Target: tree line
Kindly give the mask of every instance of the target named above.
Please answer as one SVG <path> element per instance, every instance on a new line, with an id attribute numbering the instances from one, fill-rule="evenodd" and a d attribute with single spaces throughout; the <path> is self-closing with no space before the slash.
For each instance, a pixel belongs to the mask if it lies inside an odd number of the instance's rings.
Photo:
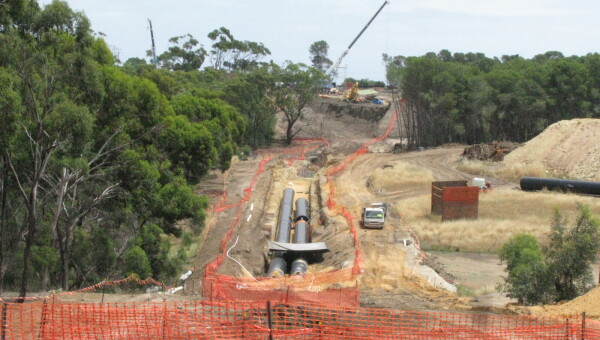
<path id="1" fill-rule="evenodd" d="M 281 66 L 261 60 L 271 52 L 260 43 L 236 40 L 230 31 L 222 27 L 207 34 L 213 46 L 208 51 L 190 34 L 171 38 L 169 49 L 158 56 L 158 66 L 133 57 L 123 63 L 115 58 L 100 34 L 94 33 L 86 16 L 71 9 L 66 2 L 56 0 L 42 8 L 32 0 L 8 0 L 0 3 L 0 197 L 0 293 L 6 289 L 18 289 L 23 298 L 30 289 L 79 288 L 109 278 L 118 278 L 134 273 L 143 278 L 149 276 L 166 282 L 177 276 L 186 262 L 194 240 L 203 226 L 208 199 L 194 193 L 210 170 L 228 170 L 232 156 L 245 150 L 271 144 L 274 138 L 275 112 L 283 111 L 287 125 L 286 138 L 288 144 L 302 128 L 297 123 L 322 80 L 322 73 L 310 66 L 288 62 Z M 190 228 L 178 224 L 182 220 L 189 220 Z M 206 60 L 212 65 L 202 67 Z"/>
<path id="2" fill-rule="evenodd" d="M 541 132 L 551 124 L 564 119 L 600 117 L 600 54 L 596 53 L 580 56 L 565 57 L 561 52 L 550 51 L 528 59 L 515 55 L 490 58 L 481 53 L 452 53 L 446 49 L 436 53 L 431 52 L 421 57 L 411 57 L 383 55 L 388 83 L 400 89 L 404 104 L 402 122 L 409 147 L 432 146 L 454 142 L 472 144 L 496 140 L 527 141 Z"/>

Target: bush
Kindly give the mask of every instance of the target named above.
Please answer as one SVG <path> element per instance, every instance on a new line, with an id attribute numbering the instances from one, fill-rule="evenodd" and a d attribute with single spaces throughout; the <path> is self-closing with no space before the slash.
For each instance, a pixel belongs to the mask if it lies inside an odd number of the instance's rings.
<path id="1" fill-rule="evenodd" d="M 517 299 L 519 303 L 528 305 L 546 302 L 552 294 L 550 290 L 551 286 L 548 274 L 547 266 L 544 260 L 542 252 L 537 241 L 534 236 L 527 234 L 517 234 L 504 244 L 500 252 L 500 260 L 505 263 L 508 276 L 505 280 L 509 294 L 508 296 Z"/>
<path id="2" fill-rule="evenodd" d="M 144 279 L 152 275 L 152 271 L 149 259 L 143 249 L 139 246 L 133 246 L 124 256 L 124 270 L 126 275 L 136 274 L 139 278 Z"/>
<path id="3" fill-rule="evenodd" d="M 552 230 L 550 236 L 550 245 L 544 254 L 534 236 L 526 234 L 518 234 L 505 243 L 500 252 L 500 260 L 505 264 L 508 275 L 505 279 L 508 296 L 517 299 L 519 303 L 527 305 L 572 299 L 586 292 L 592 285 L 590 266 L 595 262 L 597 253 L 600 248 L 600 233 L 598 221 L 592 217 L 587 207 L 579 205 L 580 215 L 574 227 L 568 227 L 560 212 L 556 211 L 553 220 Z"/>

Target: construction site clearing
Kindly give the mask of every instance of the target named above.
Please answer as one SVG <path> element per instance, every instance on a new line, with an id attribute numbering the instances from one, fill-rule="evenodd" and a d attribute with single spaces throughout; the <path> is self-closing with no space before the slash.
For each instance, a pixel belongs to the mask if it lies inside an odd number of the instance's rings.
<path id="1" fill-rule="evenodd" d="M 307 110 L 299 139 L 289 147 L 281 146 L 257 151 L 250 160 L 234 162 L 232 169 L 222 175 L 214 175 L 214 188 L 223 187 L 227 194 L 226 205 L 241 199 L 261 160 L 269 159 L 264 173 L 257 177 L 249 200 L 243 204 L 239 216 L 235 208 L 211 215 L 205 232 L 206 238 L 195 262 L 194 274 L 185 283 L 184 295 L 207 294 L 212 288 L 202 287 L 202 281 L 206 284 L 204 267 L 212 261 L 228 228 L 238 219 L 225 248 L 227 257 L 214 272 L 218 275 L 236 278 L 235 284 L 253 290 L 280 289 L 284 286 L 313 291 L 349 288 L 357 289 L 359 301 L 345 301 L 342 305 L 419 310 L 486 310 L 515 312 L 505 306 L 515 302 L 496 289 L 503 284 L 504 271 L 496 254 L 502 241 L 521 230 L 506 229 L 507 221 L 497 220 L 486 211 L 500 208 L 493 205 L 496 196 L 503 205 L 503 195 L 529 195 L 515 190 L 519 183 L 499 178 L 485 177 L 494 191 L 480 194 L 479 219 L 471 221 L 453 237 L 447 237 L 448 243 L 431 237 L 430 233 L 445 235 L 444 228 L 454 229 L 457 222 L 443 222 L 430 212 L 431 186 L 432 181 L 455 180 L 471 182 L 478 175 L 458 170 L 465 146 L 448 146 L 422 151 L 391 153 L 402 131 L 392 119 L 397 110 L 391 105 L 381 114 L 381 105 L 373 105 L 371 120 L 363 118 L 369 110 L 362 104 L 340 103 L 338 99 L 322 98 Z M 287 187 L 296 187 L 309 198 L 311 214 L 310 225 L 313 242 L 325 242 L 330 251 L 309 264 L 307 274 L 302 278 L 289 276 L 275 280 L 264 280 L 269 262 L 268 242 L 275 236 L 281 192 Z M 361 209 L 371 202 L 388 202 L 390 211 L 382 230 L 360 228 Z M 502 237 L 485 232 L 496 243 L 483 242 L 484 248 L 455 246 L 452 239 L 469 237 L 478 233 L 478 221 L 485 225 L 498 224 Z M 543 211 L 541 216 L 535 217 L 541 234 L 549 230 L 550 211 Z M 518 149 L 515 143 L 501 143 L 492 148 L 508 150 Z M 576 214 L 570 202 L 564 209 L 567 216 Z M 591 208 L 594 213 L 600 213 L 600 203 L 592 201 Z M 401 178 L 407 174 L 414 177 L 416 173 L 426 173 L 420 178 Z M 331 169 L 344 164 L 338 173 L 330 174 Z M 551 206 L 555 194 L 545 193 Z M 588 203 L 589 197 L 568 199 L 573 202 L 582 199 Z M 387 130 L 388 136 L 374 142 L 374 138 L 385 135 Z M 406 163 L 415 168 L 412 172 L 406 170 Z M 565 202 L 559 198 L 554 201 L 559 206 Z M 358 242 L 355 246 L 353 228 Z M 335 195 L 332 206 L 331 190 Z M 422 226 L 424 218 L 429 226 Z M 598 277 L 596 265 L 593 274 Z M 283 134 L 283 121 L 279 130 Z M 354 225 L 349 225 L 348 216 Z"/>
<path id="2" fill-rule="evenodd" d="M 488 148 L 467 149 L 461 145 L 449 145 L 431 149 L 393 153 L 395 145 L 402 144 L 403 128 L 396 123 L 400 108 L 393 106 L 390 94 L 382 93 L 384 105 L 342 102 L 333 98 L 320 98 L 307 109 L 297 127 L 301 130 L 291 145 L 279 145 L 255 151 L 247 160 L 234 159 L 228 172 L 212 172 L 197 190 L 197 194 L 208 194 L 212 204 L 197 255 L 191 259 L 191 275 L 181 282 L 183 288 L 173 295 L 154 292 L 138 295 L 106 295 L 109 302 L 216 301 L 284 301 L 290 303 L 316 303 L 347 308 L 359 307 L 417 311 L 478 312 L 505 314 L 531 314 L 547 316 L 570 316 L 585 312 L 588 318 L 600 319 L 599 287 L 584 296 L 559 306 L 519 307 L 502 290 L 504 271 L 496 253 L 502 243 L 516 233 L 525 231 L 544 236 L 549 230 L 552 209 L 559 207 L 567 218 L 575 216 L 577 202 L 589 205 L 593 214 L 600 214 L 600 200 L 595 197 L 549 192 L 529 193 L 517 190 L 518 184 L 503 172 L 511 172 L 520 167 L 523 172 L 582 174 L 582 179 L 600 180 L 600 137 L 585 132 L 600 130 L 600 121 L 587 119 L 556 123 L 537 137 L 522 146 L 498 143 Z M 308 201 L 310 216 L 307 221 L 311 242 L 323 242 L 329 250 L 309 257 L 307 271 L 301 275 L 290 273 L 273 278 L 267 275 L 273 252 L 269 250 L 269 241 L 275 241 L 280 221 L 282 195 L 286 188 L 294 189 L 296 197 Z M 493 190 L 477 194 L 478 212 L 476 218 L 447 221 L 432 213 L 432 182 L 457 181 L 470 183 L 482 176 Z M 380 229 L 360 228 L 362 208 L 374 202 L 386 202 L 385 225 Z M 61 300 L 76 302 L 100 302 L 100 294 L 96 292 L 64 295 Z M 465 163 L 465 158 L 492 159 L 497 162 L 477 161 L 478 167 Z M 588 157 L 580 157 L 572 150 L 590 150 Z M 285 124 L 281 116 L 278 123 L 279 134 L 283 136 Z M 522 207 L 509 214 L 502 210 L 511 209 L 510 204 Z M 594 267 L 594 277 L 598 278 L 598 262 Z M 560 154 L 540 151 L 561 149 Z M 290 238 L 294 238 L 295 229 L 292 222 Z"/>

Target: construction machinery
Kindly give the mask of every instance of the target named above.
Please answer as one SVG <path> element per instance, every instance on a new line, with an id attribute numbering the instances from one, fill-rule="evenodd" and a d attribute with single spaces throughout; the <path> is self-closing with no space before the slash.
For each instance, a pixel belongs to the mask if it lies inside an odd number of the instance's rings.
<path id="1" fill-rule="evenodd" d="M 359 84 L 357 81 L 352 87 L 344 92 L 344 98 L 347 100 L 352 102 L 357 100 L 358 96 L 358 88 Z"/>
<path id="2" fill-rule="evenodd" d="M 371 203 L 363 207 L 361 217 L 363 229 L 364 228 L 382 229 L 385 223 L 385 219 L 387 215 L 388 206 L 387 203 L 381 203 Z"/>
<path id="3" fill-rule="evenodd" d="M 337 76 L 337 71 L 343 59 L 348 53 L 353 46 L 381 11 L 389 2 L 385 1 L 369 21 L 363 28 L 360 32 L 354 39 L 336 62 L 329 67 L 325 74 L 327 76 L 331 76 L 334 80 Z"/>

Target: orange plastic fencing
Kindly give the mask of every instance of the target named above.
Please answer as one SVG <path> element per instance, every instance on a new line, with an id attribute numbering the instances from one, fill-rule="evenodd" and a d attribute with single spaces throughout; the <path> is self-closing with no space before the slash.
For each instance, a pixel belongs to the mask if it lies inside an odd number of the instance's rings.
<path id="1" fill-rule="evenodd" d="M 352 234 L 355 248 L 355 259 L 352 272 L 355 277 L 363 270 L 361 268 L 364 263 L 357 230 L 358 230 L 353 216 L 342 206 L 336 203 L 335 198 L 336 197 L 335 188 L 332 177 L 342 171 L 351 163 L 359 157 L 367 153 L 368 151 L 368 146 L 381 141 L 388 137 L 397 119 L 399 112 L 396 111 L 390 122 L 389 126 L 384 134 L 362 145 L 359 149 L 335 166 L 329 168 L 326 172 L 326 178 L 329 191 L 329 197 L 327 203 L 329 209 L 333 212 L 343 215 L 350 227 L 350 233 Z"/>
<path id="2" fill-rule="evenodd" d="M 105 280 L 90 286 L 77 290 L 61 292 L 57 292 L 49 295 L 29 296 L 24 298 L 16 297 L 0 297 L 0 303 L 5 302 L 9 302 L 26 301 L 24 302 L 33 301 L 46 300 L 52 297 L 58 297 L 80 293 L 97 291 L 106 287 L 119 287 L 127 284 L 132 283 L 138 286 L 144 286 L 153 285 L 166 290 L 172 288 L 161 282 L 157 281 L 150 277 L 142 280 L 134 274 L 131 275 L 123 279 L 109 281 Z"/>
<path id="3" fill-rule="evenodd" d="M 93 304 L 67 303 L 57 299 L 22 304 L 0 303 L 1 339 L 268 339 L 487 339 L 600 339 L 600 322 L 578 316 L 563 318 L 418 311 L 405 311 L 378 309 L 330 307 L 317 304 L 306 304 L 271 302 L 220 302 L 198 301 L 138 302 Z"/>
<path id="4" fill-rule="evenodd" d="M 238 208 L 235 219 L 220 244 L 220 253 L 212 262 L 207 265 L 203 279 L 202 290 L 204 297 L 211 300 L 245 300 L 264 301 L 268 300 L 302 302 L 327 302 L 333 305 L 350 306 L 358 306 L 358 290 L 354 280 L 356 276 L 351 269 L 344 269 L 323 273 L 310 274 L 292 278 L 241 278 L 218 274 L 217 270 L 224 261 L 226 254 L 226 247 L 241 217 L 244 202 L 248 202 L 258 176 L 264 172 L 266 163 L 273 159 L 272 153 L 261 161 L 250 186 L 246 189 L 246 195 L 237 203 L 225 205 L 226 199 L 224 195 L 219 206 L 213 210 L 217 213 L 234 207 Z M 286 160 L 289 165 L 298 160 L 305 159 L 306 153 L 323 146 L 331 146 L 326 139 L 295 139 L 294 142 L 300 146 L 280 150 L 287 156 Z M 345 283 L 345 288 L 327 288 L 334 283 Z"/>
<path id="5" fill-rule="evenodd" d="M 332 212 L 341 214 L 347 220 L 355 249 L 355 259 L 351 270 L 342 269 L 329 272 L 312 274 L 310 284 L 312 286 L 307 287 L 309 281 L 306 275 L 297 280 L 261 278 L 253 279 L 239 278 L 216 274 L 217 270 L 224 260 L 226 255 L 226 247 L 241 217 L 243 203 L 249 199 L 257 177 L 264 171 L 264 165 L 273 157 L 265 158 L 261 162 L 250 187 L 246 190 L 247 194 L 236 204 L 224 205 L 226 198 L 224 193 L 220 206 L 214 209 L 217 213 L 233 207 L 238 207 L 237 215 L 221 243 L 221 253 L 212 262 L 207 265 L 202 286 L 203 296 L 212 300 L 227 300 L 238 299 L 264 301 L 268 299 L 280 301 L 315 302 L 325 302 L 340 306 L 359 306 L 358 288 L 355 282 L 361 271 L 361 267 L 364 262 L 354 218 L 345 208 L 335 203 L 335 190 L 331 177 L 343 170 L 349 164 L 361 155 L 367 153 L 367 147 L 388 137 L 397 119 L 398 111 L 391 120 L 387 130 L 384 134 L 362 145 L 357 151 L 335 167 L 329 169 L 326 173 L 326 177 L 329 189 L 328 207 Z M 293 155 L 286 160 L 289 166 L 295 161 L 305 159 L 307 153 L 325 145 L 330 146 L 329 142 L 325 139 L 295 139 L 294 143 L 303 144 L 286 150 L 286 155 Z M 342 288 L 327 288 L 335 283 L 352 284 L 352 286 L 343 288 L 344 299 L 340 299 Z"/>

